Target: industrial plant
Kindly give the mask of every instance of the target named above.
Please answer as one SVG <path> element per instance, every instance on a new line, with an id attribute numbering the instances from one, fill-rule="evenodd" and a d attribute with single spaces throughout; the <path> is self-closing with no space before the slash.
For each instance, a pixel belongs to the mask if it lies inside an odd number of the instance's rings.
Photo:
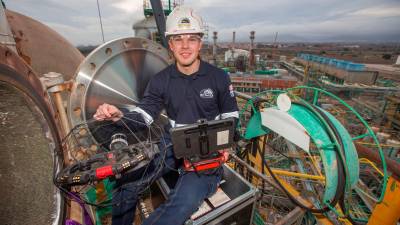
<path id="1" fill-rule="evenodd" d="M 229 158 L 223 165 L 223 176 L 215 194 L 206 199 L 184 224 L 191 225 L 213 224 L 234 225 L 270 225 L 311 224 L 334 225 L 342 224 L 395 225 L 400 224 L 400 49 L 398 43 L 375 44 L 333 43 L 289 43 L 279 41 L 279 32 L 273 33 L 274 39 L 269 42 L 257 40 L 257 30 L 248 30 L 246 41 L 237 41 L 238 31 L 232 29 L 230 41 L 219 41 L 219 30 L 212 30 L 204 20 L 203 46 L 198 57 L 228 74 L 239 109 L 239 117 L 234 128 L 237 138 L 232 133 L 229 140 L 235 139 L 229 149 Z M 99 105 L 106 102 L 129 110 L 140 102 L 152 77 L 174 62 L 165 34 L 165 20 L 175 8 L 184 5 L 183 1 L 143 0 L 143 19 L 132 23 L 133 36 L 115 39 L 89 49 L 76 48 L 55 31 L 38 21 L 0 5 L 0 172 L 2 196 L 0 211 L 0 224 L 106 225 L 112 223 L 113 197 L 118 180 L 128 171 L 144 170 L 145 174 L 155 155 L 160 154 L 159 143 L 164 137 L 165 125 L 171 122 L 165 111 L 142 131 L 127 129 L 125 134 L 118 133 L 111 125 L 112 121 L 96 121 L 93 117 Z M 160 178 L 148 179 L 143 175 L 138 202 L 136 207 L 134 224 L 139 225 L 164 203 L 175 186 L 177 173 L 168 173 Z M 211 138 L 206 141 L 208 147 L 215 140 Z M 186 136 L 186 147 L 189 139 L 194 136 Z"/>

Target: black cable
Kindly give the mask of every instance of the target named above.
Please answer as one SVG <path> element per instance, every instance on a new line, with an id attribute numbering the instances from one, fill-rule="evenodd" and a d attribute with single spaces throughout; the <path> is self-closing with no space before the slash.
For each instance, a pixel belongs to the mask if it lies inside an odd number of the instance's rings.
<path id="1" fill-rule="evenodd" d="M 335 195 L 333 199 L 328 204 L 332 205 L 336 205 L 340 199 L 343 194 L 344 186 L 343 178 L 345 178 L 344 171 L 344 162 L 343 162 L 341 157 L 338 157 L 339 155 L 338 151 L 342 151 L 342 146 L 334 146 L 334 147 L 338 159 L 340 160 L 337 160 L 338 166 L 338 184 L 337 186 Z M 267 163 L 268 162 L 265 162 L 264 163 L 271 176 L 275 181 L 281 188 L 292 202 L 300 207 L 305 209 L 314 213 L 323 213 L 329 211 L 331 210 L 328 206 L 324 206 L 323 208 L 319 209 L 308 207 L 299 201 L 286 190 L 279 180 L 275 175 L 272 170 Z M 297 102 L 291 104 L 297 104 L 307 107 L 305 108 L 310 108 L 308 105 Z M 336 136 L 336 135 L 329 132 L 328 133 L 331 139 L 334 139 L 333 135 Z M 263 161 L 265 161 L 265 158 L 261 157 Z M 331 128 L 331 125 L 328 123 L 329 128 Z M 319 114 L 319 118 L 323 117 L 318 113 Z"/>
<path id="2" fill-rule="evenodd" d="M 156 177 L 157 177 L 164 167 L 166 154 L 168 149 L 171 145 L 166 145 L 165 139 L 163 138 L 163 134 L 162 129 L 159 125 L 155 124 L 152 126 L 148 126 L 149 130 L 155 129 L 154 132 L 158 134 L 158 131 L 160 131 L 159 135 L 161 140 L 163 141 L 163 146 L 166 151 L 161 151 L 164 153 L 161 157 L 158 163 L 155 167 L 154 172 L 151 176 L 145 179 L 147 168 L 153 160 L 150 160 L 146 167 L 145 171 L 142 176 L 137 182 L 137 188 L 142 190 L 138 192 L 140 193 L 144 192 L 149 188 L 150 184 L 154 182 Z M 70 197 L 73 193 L 68 189 L 61 186 L 56 180 L 58 174 L 64 170 L 60 170 L 57 174 L 56 164 L 54 162 L 53 167 L 53 182 L 55 186 L 59 189 L 65 198 L 72 200 L 77 200 Z M 131 199 L 125 199 L 120 202 L 114 203 L 108 203 L 112 199 L 107 199 L 98 204 L 90 202 L 83 197 L 80 193 L 76 193 L 79 195 L 79 199 L 85 204 L 90 205 L 96 207 L 102 207 L 113 206 L 114 204 L 118 204 L 124 201 L 128 201 Z M 62 142 L 65 142 L 73 133 L 73 131 L 82 126 L 96 121 L 90 119 L 89 122 L 84 123 L 76 125 L 65 137 Z M 117 189 L 112 191 L 113 193 L 117 192 L 122 186 Z M 106 124 L 102 124 L 101 127 L 103 126 L 110 125 L 110 123 Z M 78 165 L 79 168 L 83 165 Z M 156 144 L 154 141 L 152 144 Z M 90 158 L 88 161 L 91 162 Z"/>
<path id="3" fill-rule="evenodd" d="M 288 156 L 286 155 L 282 152 L 276 149 L 272 149 L 277 152 L 284 157 L 290 161 L 292 161 L 293 163 L 294 160 Z M 271 145 L 270 147 L 272 147 Z"/>
<path id="4" fill-rule="evenodd" d="M 341 196 L 339 201 L 339 205 L 344 213 L 346 218 L 353 224 L 358 225 L 362 225 L 366 223 L 359 222 L 354 220 L 351 216 L 352 215 L 347 214 L 348 210 L 346 209 L 345 202 L 345 189 L 346 177 L 348 177 L 349 176 L 348 171 L 347 172 L 344 168 L 344 180 L 341 182 L 344 182 L 344 188 L 342 196 Z M 342 154 L 341 158 L 345 158 L 345 154 L 343 144 L 343 142 L 336 127 L 335 127 L 327 116 L 320 108 L 314 106 L 314 109 L 318 111 L 327 122 L 332 129 L 336 136 L 339 143 L 342 147 L 341 150 L 342 150 L 341 154 Z"/>
<path id="5" fill-rule="evenodd" d="M 321 109 L 317 107 L 312 105 L 312 106 L 324 119 L 333 132 L 340 146 L 338 149 L 337 155 L 339 159 L 338 162 L 342 165 L 338 165 L 338 179 L 337 192 L 339 191 L 340 196 L 339 197 L 339 204 L 343 203 L 342 202 L 341 200 L 343 199 L 345 190 L 346 182 L 346 178 L 348 175 L 345 168 L 345 162 L 342 160 L 345 160 L 345 156 L 344 158 L 339 155 L 340 153 L 343 157 L 345 155 L 343 142 L 337 129 L 328 117 Z"/>
<path id="6" fill-rule="evenodd" d="M 163 154 L 162 159 L 160 162 L 156 167 L 156 172 L 153 173 L 153 175 L 145 179 L 144 178 L 144 173 L 141 179 L 139 179 L 136 186 L 139 191 L 136 193 L 140 194 L 144 192 L 148 189 L 150 183 L 152 183 L 161 171 L 163 167 L 162 166 L 163 162 L 164 164 L 164 159 L 166 155 L 166 151 L 164 151 L 164 156 Z M 93 203 L 89 201 L 84 197 L 79 195 L 79 199 L 85 204 L 96 207 L 105 207 L 112 206 L 116 204 L 119 204 L 126 201 L 130 201 L 131 199 L 126 199 L 119 201 L 121 202 L 109 203 L 112 199 L 107 199 L 99 203 Z M 65 197 L 71 200 L 75 200 L 76 199 L 70 197 L 73 193 L 67 189 L 55 183 L 56 186 L 64 193 L 64 197 Z M 119 188 L 115 190 L 114 189 L 112 194 L 116 192 L 120 189 L 127 185 L 131 183 L 128 183 L 118 187 Z M 150 164 L 150 163 L 146 165 L 147 168 Z M 169 146 L 164 145 L 167 147 Z"/>

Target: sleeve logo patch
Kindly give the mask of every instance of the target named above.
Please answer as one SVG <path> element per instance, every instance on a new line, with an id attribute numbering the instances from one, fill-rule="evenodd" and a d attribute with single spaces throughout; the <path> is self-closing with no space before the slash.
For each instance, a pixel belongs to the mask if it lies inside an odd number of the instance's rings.
<path id="1" fill-rule="evenodd" d="M 212 89 L 208 88 L 206 89 L 202 89 L 200 92 L 200 97 L 203 98 L 213 98 L 213 93 Z"/>

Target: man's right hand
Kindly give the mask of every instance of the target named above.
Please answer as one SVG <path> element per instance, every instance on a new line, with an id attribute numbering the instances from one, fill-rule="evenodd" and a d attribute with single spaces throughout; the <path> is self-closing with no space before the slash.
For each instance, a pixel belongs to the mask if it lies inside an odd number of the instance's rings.
<path id="1" fill-rule="evenodd" d="M 119 120 L 123 117 L 123 113 L 116 107 L 113 105 L 109 105 L 111 104 L 104 103 L 98 107 L 96 112 L 93 116 L 94 119 L 98 121 L 109 120 L 115 122 Z"/>

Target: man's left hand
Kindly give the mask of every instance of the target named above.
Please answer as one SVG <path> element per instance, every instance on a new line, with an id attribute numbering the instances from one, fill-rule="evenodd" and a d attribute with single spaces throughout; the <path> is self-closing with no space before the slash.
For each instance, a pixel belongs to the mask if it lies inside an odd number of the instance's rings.
<path id="1" fill-rule="evenodd" d="M 228 162 L 229 156 L 229 149 L 225 149 L 223 150 L 219 150 L 220 154 L 222 154 L 223 158 L 222 159 L 224 164 L 227 160 Z"/>

